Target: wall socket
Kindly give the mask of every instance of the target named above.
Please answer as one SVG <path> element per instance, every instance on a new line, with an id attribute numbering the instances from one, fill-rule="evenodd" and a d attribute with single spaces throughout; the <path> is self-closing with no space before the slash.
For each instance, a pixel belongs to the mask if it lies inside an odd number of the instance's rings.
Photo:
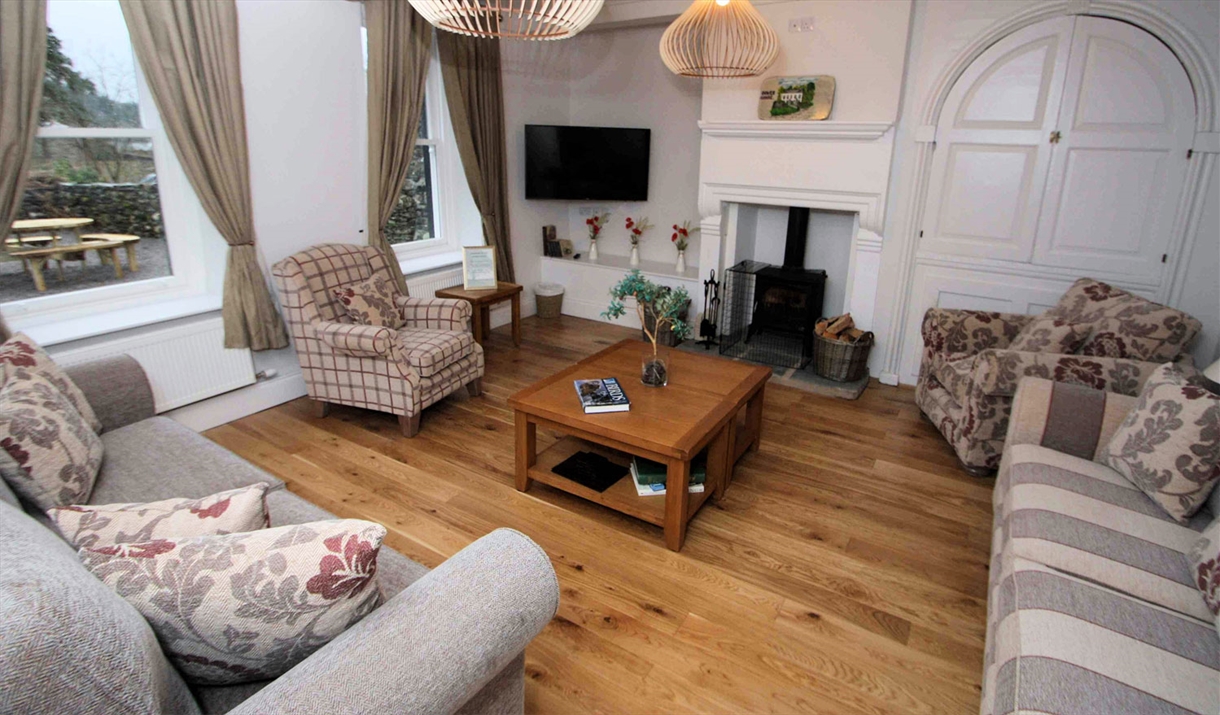
<path id="1" fill-rule="evenodd" d="M 788 32 L 793 33 L 810 32 L 814 30 L 815 17 L 802 17 L 790 19 L 788 25 Z"/>

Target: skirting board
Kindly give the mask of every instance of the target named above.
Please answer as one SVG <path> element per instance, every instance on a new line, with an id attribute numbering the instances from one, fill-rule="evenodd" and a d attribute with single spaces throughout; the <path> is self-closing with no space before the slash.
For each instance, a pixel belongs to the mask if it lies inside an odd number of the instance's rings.
<path id="1" fill-rule="evenodd" d="M 271 379 L 167 412 L 162 416 L 167 416 L 196 431 L 201 432 L 276 406 L 307 394 L 303 377 L 300 372 L 281 375 Z"/>

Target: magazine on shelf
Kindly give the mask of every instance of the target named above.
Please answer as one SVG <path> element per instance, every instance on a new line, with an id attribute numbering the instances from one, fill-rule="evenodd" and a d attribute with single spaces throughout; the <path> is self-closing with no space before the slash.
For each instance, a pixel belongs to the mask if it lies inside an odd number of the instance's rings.
<path id="1" fill-rule="evenodd" d="M 630 469 L 631 474 L 638 496 L 657 496 L 666 494 L 666 487 L 664 465 L 639 457 L 634 457 Z M 705 489 L 706 468 L 700 472 L 696 472 L 696 465 L 692 464 L 691 482 L 688 487 L 688 493 L 702 493 Z M 655 466 L 663 467 L 659 481 L 655 481 Z"/>
<path id="2" fill-rule="evenodd" d="M 630 402 L 615 377 L 607 378 L 574 381 L 575 388 L 585 413 L 589 414 L 619 412 L 630 411 Z"/>

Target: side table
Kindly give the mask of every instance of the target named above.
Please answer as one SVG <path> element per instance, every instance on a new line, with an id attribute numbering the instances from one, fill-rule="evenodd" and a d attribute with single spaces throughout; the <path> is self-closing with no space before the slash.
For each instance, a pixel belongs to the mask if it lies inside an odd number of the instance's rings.
<path id="1" fill-rule="evenodd" d="M 438 298 L 457 299 L 469 302 L 473 309 L 472 327 L 475 341 L 481 345 L 490 334 L 490 311 L 493 306 L 505 301 L 511 301 L 512 317 L 512 334 L 514 345 L 521 346 L 521 332 L 520 297 L 523 290 L 522 285 L 499 281 L 497 289 L 467 290 L 459 286 L 437 290 L 434 295 Z"/>

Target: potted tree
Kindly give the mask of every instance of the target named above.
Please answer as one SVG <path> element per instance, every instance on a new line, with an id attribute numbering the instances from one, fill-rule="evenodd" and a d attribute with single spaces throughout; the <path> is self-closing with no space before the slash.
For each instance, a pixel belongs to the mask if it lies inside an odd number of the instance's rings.
<path id="1" fill-rule="evenodd" d="M 626 308 L 624 301 L 628 298 L 634 299 L 638 315 L 645 334 L 651 344 L 651 349 L 641 357 L 641 380 L 645 385 L 657 387 L 665 386 L 668 382 L 668 356 L 658 351 L 658 336 L 665 326 L 669 326 L 675 338 L 680 341 L 691 335 L 691 327 L 680 317 L 690 300 L 687 290 L 680 287 L 675 289 L 665 286 L 658 285 L 644 278 L 638 270 L 634 270 L 610 290 L 612 299 L 608 308 L 602 315 L 609 320 L 624 316 Z"/>

